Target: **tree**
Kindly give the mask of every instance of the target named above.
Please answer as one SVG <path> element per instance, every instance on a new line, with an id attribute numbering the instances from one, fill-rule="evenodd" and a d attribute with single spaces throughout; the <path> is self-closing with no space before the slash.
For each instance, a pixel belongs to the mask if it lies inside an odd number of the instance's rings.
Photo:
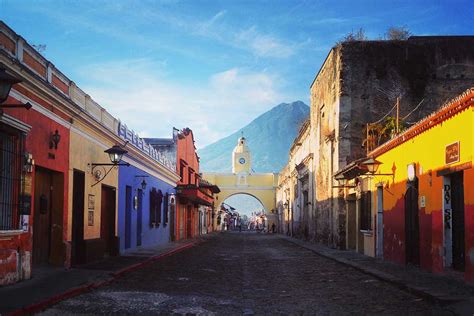
<path id="1" fill-rule="evenodd" d="M 336 43 L 338 45 L 345 42 L 361 41 L 365 41 L 369 39 L 368 38 L 365 34 L 365 30 L 364 32 L 363 28 L 359 28 L 356 32 L 352 31 L 347 34 L 340 40 Z"/>
<path id="2" fill-rule="evenodd" d="M 386 36 L 387 41 L 388 40 L 406 40 L 412 35 L 411 33 L 406 26 L 396 27 L 391 26 L 387 31 Z"/>

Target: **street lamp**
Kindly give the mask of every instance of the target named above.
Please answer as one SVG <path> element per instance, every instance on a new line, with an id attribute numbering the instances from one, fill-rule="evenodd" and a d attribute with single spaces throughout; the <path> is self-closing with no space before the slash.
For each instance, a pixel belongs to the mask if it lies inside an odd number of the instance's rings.
<path id="1" fill-rule="evenodd" d="M 332 186 L 332 188 L 354 188 L 357 186 L 353 185 L 347 185 L 347 183 L 348 179 L 341 173 L 334 175 L 334 179 L 340 183 L 342 185 Z"/>
<path id="2" fill-rule="evenodd" d="M 0 103 L 3 103 L 7 99 L 12 86 L 14 84 L 21 82 L 22 80 L 8 74 L 5 69 L 1 68 L 0 69 Z"/>
<path id="3" fill-rule="evenodd" d="M 110 148 L 104 151 L 104 152 L 108 154 L 112 164 L 116 165 L 119 164 L 122 159 L 123 155 L 127 153 L 127 151 L 122 148 L 118 145 L 115 145 Z"/>
<path id="4" fill-rule="evenodd" d="M 386 176 L 394 176 L 394 173 L 389 173 L 381 174 L 383 173 L 376 174 L 377 171 L 382 162 L 381 162 L 377 160 L 372 157 L 369 158 L 361 163 L 360 165 L 366 167 L 369 173 L 373 176 L 377 175 L 377 176 L 381 175 Z"/>
<path id="5" fill-rule="evenodd" d="M 4 68 L 0 68 L 0 108 L 4 108 L 6 107 L 13 108 L 25 108 L 28 110 L 33 106 L 28 102 L 24 104 L 1 104 L 6 101 L 13 85 L 22 81 L 22 80 L 8 74 Z M 0 116 L 4 112 L 0 109 Z"/>
<path id="6" fill-rule="evenodd" d="M 111 163 L 91 163 L 92 169 L 92 174 L 97 177 L 97 182 L 92 185 L 92 187 L 103 181 L 113 168 L 117 166 L 130 166 L 130 163 L 120 163 L 124 154 L 128 152 L 118 145 L 115 145 L 110 148 L 104 151 L 104 152 L 108 154 L 110 159 Z M 98 170 L 94 173 L 94 169 L 99 166 L 112 166 L 109 170 L 102 175 L 102 171 Z"/>

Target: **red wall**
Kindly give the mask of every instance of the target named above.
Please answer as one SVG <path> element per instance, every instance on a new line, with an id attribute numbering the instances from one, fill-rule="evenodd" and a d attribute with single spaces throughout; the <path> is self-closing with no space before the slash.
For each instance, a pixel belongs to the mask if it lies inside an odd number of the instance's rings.
<path id="1" fill-rule="evenodd" d="M 445 271 L 444 264 L 443 249 L 444 245 L 442 208 L 441 210 L 442 200 L 443 177 L 436 175 L 436 171 L 432 171 L 431 174 L 427 173 L 420 176 L 419 181 L 419 196 L 425 195 L 427 201 L 434 201 L 430 204 L 435 207 L 429 211 L 425 208 L 420 208 L 419 213 L 420 248 L 420 268 L 437 273 Z M 406 182 L 402 182 L 391 185 L 384 194 L 384 204 L 395 205 L 389 209 L 384 206 L 384 259 L 401 264 L 405 264 L 405 217 L 404 194 L 406 187 Z M 464 170 L 465 238 L 465 278 L 470 281 L 474 281 L 474 168 Z"/>
<path id="2" fill-rule="evenodd" d="M 199 172 L 199 163 L 196 152 L 196 148 L 194 144 L 194 138 L 192 130 L 184 128 L 179 134 L 177 142 L 177 173 L 180 174 L 181 161 L 185 161 L 186 165 L 183 171 L 183 178 L 177 183 L 184 185 L 189 184 L 188 171 L 190 167 L 196 172 L 193 175 L 191 180 L 193 185 L 195 182 L 195 177 Z M 187 211 L 184 212 L 185 239 L 190 229 L 192 236 L 195 236 L 197 231 L 196 229 L 198 220 L 198 216 L 196 216 L 197 210 L 193 204 L 191 218 L 191 224 L 188 228 L 187 224 Z M 189 204 L 185 201 L 181 200 L 178 195 L 177 204 L 180 209 Z M 180 231 L 179 222 L 180 224 L 179 212 L 177 212 L 176 225 L 176 232 Z M 179 239 L 178 233 L 175 239 Z"/>
<path id="3" fill-rule="evenodd" d="M 26 143 L 25 150 L 32 154 L 36 166 L 38 166 L 63 173 L 64 178 L 63 199 L 64 203 L 63 212 L 63 240 L 66 240 L 67 233 L 68 207 L 68 180 L 69 158 L 69 129 L 65 127 L 48 117 L 33 109 L 28 110 L 21 108 L 4 109 L 4 112 L 31 126 L 31 129 L 26 138 Z M 34 189 L 35 173 L 33 170 L 32 177 L 32 193 L 31 214 L 29 218 L 29 232 L 15 237 L 8 241 L 0 241 L 0 247 L 3 251 L 3 257 L 8 252 L 15 251 L 19 248 L 21 252 L 29 251 L 32 256 L 32 233 L 34 213 Z M 58 149 L 49 149 L 50 137 L 57 129 L 61 137 Z M 10 97 L 6 103 L 19 103 L 18 101 Z M 54 159 L 48 155 L 54 154 Z M 0 279 L 2 272 L 1 267 L 0 269 Z"/>

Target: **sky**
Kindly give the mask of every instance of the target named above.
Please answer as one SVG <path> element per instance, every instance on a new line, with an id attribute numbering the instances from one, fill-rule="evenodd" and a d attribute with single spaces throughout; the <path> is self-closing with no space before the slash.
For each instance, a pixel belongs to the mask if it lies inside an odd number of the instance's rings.
<path id="1" fill-rule="evenodd" d="M 0 19 L 31 44 L 47 46 L 42 54 L 70 79 L 102 106 L 143 137 L 171 137 L 173 127 L 193 129 L 197 147 L 201 148 L 228 135 L 249 123 L 260 114 L 283 102 L 303 101 L 309 105 L 309 87 L 332 46 L 349 32 L 362 28 L 370 39 L 383 38 L 389 26 L 405 26 L 415 35 L 472 35 L 474 15 L 471 0 L 438 1 L 434 0 L 384 1 L 235 0 L 219 1 L 189 0 L 119 1 L 86 0 L 76 1 L 0 0 Z"/>

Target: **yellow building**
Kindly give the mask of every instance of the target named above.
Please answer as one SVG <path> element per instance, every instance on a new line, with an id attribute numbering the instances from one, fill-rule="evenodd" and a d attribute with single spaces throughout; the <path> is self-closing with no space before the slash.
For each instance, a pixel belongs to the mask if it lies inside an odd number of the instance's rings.
<path id="1" fill-rule="evenodd" d="M 203 173 L 203 178 L 219 187 L 221 191 L 216 197 L 217 209 L 220 210 L 220 205 L 228 198 L 237 194 L 247 194 L 257 199 L 264 206 L 269 228 L 274 223 L 278 228 L 278 219 L 275 212 L 275 191 L 278 184 L 278 175 L 273 173 L 256 173 L 252 171 L 251 162 L 251 153 L 246 143 L 246 138 L 240 137 L 238 142 L 232 153 L 232 173 L 212 173 L 214 172 Z M 214 221 L 214 227 L 218 227 L 217 222 L 219 216 L 215 216 Z"/>
<path id="2" fill-rule="evenodd" d="M 369 153 L 367 158 L 355 161 L 336 173 L 336 180 L 352 180 L 344 184 L 347 212 L 347 241 L 349 249 L 355 249 L 362 253 L 398 263 L 419 265 L 424 269 L 435 272 L 450 270 L 463 271 L 467 280 L 474 281 L 474 171 L 472 167 L 474 150 L 474 89 L 471 88 L 410 128 Z"/>

